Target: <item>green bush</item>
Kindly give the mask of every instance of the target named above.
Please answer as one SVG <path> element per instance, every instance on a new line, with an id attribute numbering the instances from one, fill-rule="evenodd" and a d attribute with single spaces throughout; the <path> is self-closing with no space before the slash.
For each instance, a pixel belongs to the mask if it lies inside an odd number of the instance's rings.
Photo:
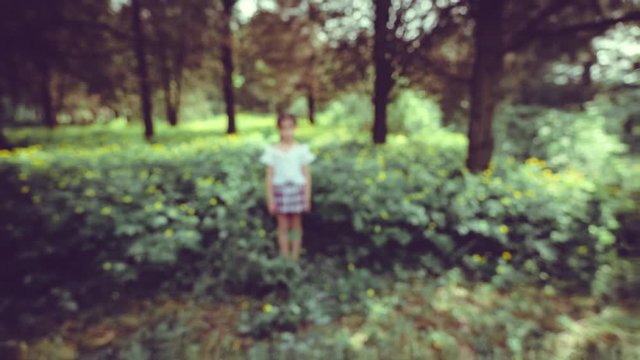
<path id="1" fill-rule="evenodd" d="M 405 90 L 400 92 L 388 108 L 388 116 L 389 132 L 397 134 L 414 134 L 421 131 L 435 131 L 439 130 L 442 117 L 442 113 L 437 103 L 432 100 L 427 98 L 424 94 L 414 90 Z"/>
<path id="2" fill-rule="evenodd" d="M 600 175 L 611 169 L 611 165 L 616 156 L 624 152 L 626 148 L 617 135 L 606 133 L 607 119 L 593 108 L 583 112 L 571 112 L 532 106 L 519 106 L 505 105 L 499 112 L 496 121 L 496 134 L 499 151 L 504 154 L 513 156 L 522 160 L 533 157 L 545 160 L 552 169 L 558 170 L 571 167 L 576 168 L 589 175 Z"/>
<path id="3" fill-rule="evenodd" d="M 90 147 L 51 146 L 45 151 L 36 146 L 0 154 L 2 201 L 0 208 L 0 236 L 3 240 L 2 276 L 8 293 L 0 305 L 4 314 L 18 307 L 47 309 L 53 302 L 71 311 L 113 293 L 114 289 L 152 289 L 164 284 L 189 289 L 195 286 L 206 292 L 219 287 L 236 292 L 264 295 L 281 289 L 292 291 L 287 279 L 294 276 L 289 267 L 271 259 L 275 254 L 275 225 L 264 206 L 264 171 L 257 161 L 269 132 L 256 132 L 238 137 L 198 138 L 188 142 L 150 145 L 139 144 Z M 393 135 L 385 146 L 375 147 L 343 127 L 300 128 L 301 137 L 310 142 L 319 159 L 313 165 L 314 212 L 305 217 L 305 247 L 310 254 L 323 253 L 342 258 L 360 268 L 382 269 L 401 261 L 437 273 L 458 265 L 484 279 L 499 274 L 503 286 L 518 280 L 517 272 L 541 281 L 556 277 L 578 284 L 588 284 L 597 268 L 599 256 L 611 248 L 617 223 L 606 200 L 608 194 L 578 171 L 553 172 L 542 160 L 532 159 L 525 164 L 497 157 L 490 170 L 477 176 L 464 171 L 465 138 L 439 129 L 436 136 L 428 129 L 413 136 Z"/>
<path id="4" fill-rule="evenodd" d="M 416 90 L 401 90 L 389 104 L 387 112 L 387 119 L 389 134 L 414 134 L 421 131 L 435 131 L 439 130 L 442 114 L 436 102 L 426 97 L 426 95 Z M 373 121 L 373 105 L 369 96 L 361 93 L 347 93 L 329 104 L 323 114 L 326 120 L 336 125 L 347 126 L 353 130 L 369 130 Z M 305 113 L 297 109 L 297 113 Z"/>

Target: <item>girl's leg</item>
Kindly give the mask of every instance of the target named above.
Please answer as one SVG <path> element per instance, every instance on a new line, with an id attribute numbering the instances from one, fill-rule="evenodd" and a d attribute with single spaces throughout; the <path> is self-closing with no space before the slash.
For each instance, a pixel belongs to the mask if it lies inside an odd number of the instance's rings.
<path id="1" fill-rule="evenodd" d="M 302 235 L 301 216 L 300 214 L 292 214 L 290 220 L 290 226 L 292 235 L 290 239 L 291 245 L 292 246 L 291 251 L 292 259 L 296 260 L 299 258 L 301 250 Z"/>
<path id="2" fill-rule="evenodd" d="M 277 214 L 277 224 L 278 242 L 280 253 L 283 257 L 289 257 L 289 252 L 288 235 L 289 223 L 288 218 L 286 214 Z"/>

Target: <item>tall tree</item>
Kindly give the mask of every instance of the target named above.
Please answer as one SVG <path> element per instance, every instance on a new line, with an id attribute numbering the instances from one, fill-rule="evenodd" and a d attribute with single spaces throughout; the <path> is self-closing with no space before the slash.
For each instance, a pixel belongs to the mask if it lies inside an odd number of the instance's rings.
<path id="1" fill-rule="evenodd" d="M 233 72 L 234 68 L 233 63 L 233 36 L 231 28 L 231 25 L 233 10 L 236 0 L 221 0 L 223 7 L 223 14 L 221 34 L 221 60 L 223 67 L 223 90 L 228 120 L 227 134 L 232 134 L 236 133 L 235 108 L 233 82 Z"/>
<path id="2" fill-rule="evenodd" d="M 145 129 L 144 135 L 147 140 L 151 140 L 154 134 L 152 115 L 152 106 L 149 79 L 145 47 L 145 38 L 141 18 L 141 9 L 140 0 L 132 0 L 132 27 L 134 34 L 134 42 L 140 91 L 140 95 Z"/>
<path id="3" fill-rule="evenodd" d="M 385 143 L 388 129 L 387 126 L 387 106 L 390 92 L 393 86 L 391 59 L 388 49 L 388 38 L 389 36 L 388 25 L 390 14 L 391 0 L 377 0 L 373 2 L 375 10 L 374 31 L 373 61 L 375 69 L 374 92 L 373 98 L 374 114 L 373 129 L 372 127 L 373 143 L 378 144 Z"/>
<path id="4" fill-rule="evenodd" d="M 210 8 L 209 0 L 157 0 L 149 4 L 150 18 L 150 23 L 153 33 L 150 40 L 154 55 L 154 68 L 156 73 L 155 77 L 163 93 L 166 118 L 170 125 L 174 126 L 178 123 L 185 73 L 190 70 L 200 65 L 204 51 L 204 41 L 205 33 L 210 31 L 207 26 L 207 18 L 205 14 Z"/>
<path id="5" fill-rule="evenodd" d="M 305 88 L 308 108 L 308 118 L 311 124 L 315 124 L 317 82 L 317 49 L 315 45 L 317 37 L 317 30 L 316 30 L 319 12 L 315 5 L 311 2 L 307 2 L 308 9 L 307 9 L 304 20 L 305 24 L 304 26 L 305 30 L 306 38 L 305 42 L 309 51 L 306 61 L 307 69 L 303 87 Z"/>
<path id="6" fill-rule="evenodd" d="M 551 1 L 542 5 L 536 4 L 537 9 L 530 16 L 530 11 L 523 11 L 521 5 L 503 0 L 480 0 L 470 8 L 475 24 L 473 40 L 475 45 L 474 62 L 470 98 L 467 166 L 471 172 L 479 172 L 488 168 L 494 149 L 492 132 L 494 108 L 501 97 L 499 88 L 502 79 L 503 63 L 506 53 L 521 51 L 538 40 L 549 41 L 586 35 L 592 38 L 602 33 L 612 26 L 619 23 L 640 20 L 640 11 L 636 8 L 613 1 L 595 2 L 586 0 L 582 3 L 568 0 Z M 569 18 L 576 19 L 568 24 L 561 19 Z"/>
<path id="7" fill-rule="evenodd" d="M 472 8 L 475 21 L 474 35 L 475 53 L 473 68 L 473 73 L 470 90 L 471 104 L 468 131 L 469 147 L 467 161 L 467 166 L 471 172 L 478 172 L 486 169 L 491 159 L 494 146 L 493 131 L 492 125 L 494 110 L 499 99 L 499 86 L 502 73 L 504 53 L 502 40 L 503 38 L 502 21 L 504 9 L 504 0 L 479 0 Z"/>

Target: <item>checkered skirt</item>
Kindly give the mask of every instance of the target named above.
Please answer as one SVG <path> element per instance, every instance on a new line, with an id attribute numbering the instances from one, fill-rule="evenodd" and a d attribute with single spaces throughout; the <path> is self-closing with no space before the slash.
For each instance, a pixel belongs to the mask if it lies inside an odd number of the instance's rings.
<path id="1" fill-rule="evenodd" d="M 306 186 L 292 183 L 288 183 L 281 185 L 274 185 L 274 196 L 276 212 L 281 214 L 300 213 L 304 211 L 305 193 L 305 187 Z"/>

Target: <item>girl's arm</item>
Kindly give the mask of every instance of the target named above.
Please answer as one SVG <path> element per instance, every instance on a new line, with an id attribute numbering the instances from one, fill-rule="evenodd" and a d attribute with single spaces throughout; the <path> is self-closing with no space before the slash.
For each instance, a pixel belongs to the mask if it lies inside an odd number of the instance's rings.
<path id="1" fill-rule="evenodd" d="M 303 172 L 305 179 L 305 206 L 308 212 L 310 210 L 311 202 L 311 198 L 312 180 L 311 173 L 309 167 L 310 166 L 303 166 Z"/>
<path id="2" fill-rule="evenodd" d="M 266 185 L 267 199 L 268 208 L 270 212 L 273 212 L 274 206 L 274 199 L 272 177 L 273 179 L 273 167 L 271 166 L 267 166 L 266 171 L 266 177 L 265 181 Z"/>

